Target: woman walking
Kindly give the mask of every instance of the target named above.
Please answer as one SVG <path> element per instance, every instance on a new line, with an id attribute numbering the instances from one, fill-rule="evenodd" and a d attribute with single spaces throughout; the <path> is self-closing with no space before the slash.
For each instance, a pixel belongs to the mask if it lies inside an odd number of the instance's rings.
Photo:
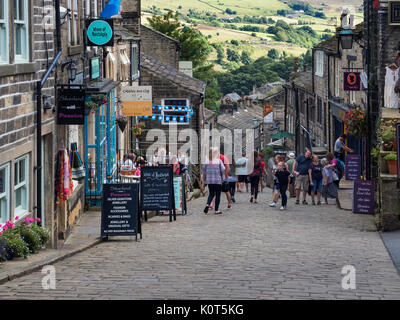
<path id="1" fill-rule="evenodd" d="M 326 201 L 321 203 L 324 204 L 328 204 L 328 198 L 336 199 L 338 194 L 336 185 L 333 182 L 333 171 L 332 167 L 329 166 L 329 161 L 325 158 L 321 160 L 322 167 L 323 166 L 324 167 L 323 172 L 323 186 L 322 195 Z"/>
<path id="2" fill-rule="evenodd" d="M 222 188 L 222 183 L 225 176 L 225 167 L 223 163 L 219 157 L 219 149 L 215 147 L 210 149 L 209 154 L 209 158 L 203 166 L 202 170 L 205 184 L 208 185 L 209 191 L 209 195 L 206 206 L 203 213 L 207 214 L 211 203 L 215 196 L 215 214 L 223 214 L 219 209 L 220 200 Z"/>
<path id="3" fill-rule="evenodd" d="M 238 180 L 236 176 L 236 166 L 234 160 L 233 162 L 230 166 L 229 177 L 228 175 L 227 181 L 229 184 L 229 188 L 231 199 L 232 202 L 235 203 L 235 196 L 236 184 Z M 228 204 L 228 208 L 230 208 L 232 206 Z"/>
<path id="4" fill-rule="evenodd" d="M 314 155 L 313 154 L 312 159 L 313 161 L 309 170 L 310 186 L 311 184 L 312 190 L 311 194 L 312 200 L 312 205 L 315 205 L 315 194 L 317 194 L 317 205 L 321 205 L 322 186 L 323 174 L 322 176 L 323 168 L 323 167 L 319 160 L 318 156 Z"/>
<path id="5" fill-rule="evenodd" d="M 258 152 L 254 150 L 254 156 L 253 154 L 254 159 L 253 161 L 254 165 L 253 170 L 249 175 L 251 187 L 251 197 L 250 202 L 255 203 L 257 203 L 258 187 L 260 180 L 261 175 L 262 177 L 262 170 L 261 163 Z"/>

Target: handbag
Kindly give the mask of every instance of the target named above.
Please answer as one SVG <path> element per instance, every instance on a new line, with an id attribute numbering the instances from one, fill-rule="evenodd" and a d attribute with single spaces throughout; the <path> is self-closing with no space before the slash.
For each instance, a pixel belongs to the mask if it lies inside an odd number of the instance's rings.
<path id="1" fill-rule="evenodd" d="M 86 174 L 84 166 L 82 161 L 77 150 L 77 144 L 72 142 L 71 146 L 71 150 L 70 159 L 71 167 L 72 179 L 75 180 L 82 180 L 85 176 Z"/>
<path id="2" fill-rule="evenodd" d="M 337 174 L 334 170 L 332 175 L 333 177 L 333 181 L 338 181 L 339 179 Z"/>

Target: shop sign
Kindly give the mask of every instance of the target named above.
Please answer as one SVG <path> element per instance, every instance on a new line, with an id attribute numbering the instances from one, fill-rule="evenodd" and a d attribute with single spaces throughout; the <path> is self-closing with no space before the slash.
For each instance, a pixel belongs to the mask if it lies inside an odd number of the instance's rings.
<path id="1" fill-rule="evenodd" d="M 400 25 L 400 1 L 396 0 L 398 1 L 389 0 L 388 5 L 388 24 L 391 25 Z"/>
<path id="2" fill-rule="evenodd" d="M 101 229 L 101 237 L 110 236 L 128 236 L 137 235 L 138 231 L 139 217 L 138 213 L 139 211 L 139 189 L 138 184 L 103 184 L 102 197 Z"/>
<path id="3" fill-rule="evenodd" d="M 121 88 L 121 92 L 120 99 L 122 106 L 122 114 L 126 116 L 152 116 L 152 86 L 126 86 Z"/>
<path id="4" fill-rule="evenodd" d="M 360 77 L 360 73 L 358 72 L 344 72 L 344 90 L 347 91 L 360 91 L 360 81 L 361 83 Z"/>
<path id="5" fill-rule="evenodd" d="M 397 152 L 397 157 L 398 179 L 400 179 L 400 123 L 397 123 L 396 126 L 396 134 Z"/>
<path id="6" fill-rule="evenodd" d="M 359 180 L 361 177 L 361 156 L 359 155 L 347 155 L 345 161 L 345 172 L 346 180 Z"/>
<path id="7" fill-rule="evenodd" d="M 264 123 L 267 124 L 272 124 L 274 123 L 273 114 L 274 107 L 271 105 L 264 105 L 263 107 L 263 111 Z"/>
<path id="8" fill-rule="evenodd" d="M 113 20 L 109 19 L 89 19 L 86 24 L 87 28 L 87 46 L 114 46 L 114 35 Z"/>
<path id="9" fill-rule="evenodd" d="M 90 59 L 90 73 L 91 79 L 96 79 L 100 77 L 100 59 L 101 58 L 98 57 Z"/>
<path id="10" fill-rule="evenodd" d="M 174 191 L 175 203 L 175 209 L 177 210 L 181 210 L 184 215 L 186 212 L 186 197 L 184 181 L 182 176 L 178 176 L 180 177 L 174 177 L 173 180 Z"/>
<path id="11" fill-rule="evenodd" d="M 158 166 L 154 167 L 143 167 L 141 171 L 140 188 L 140 208 L 144 211 L 149 211 L 170 210 L 170 221 L 172 221 L 172 210 L 174 211 L 174 215 L 176 219 L 175 200 L 173 182 L 173 171 L 172 166 Z"/>
<path id="12" fill-rule="evenodd" d="M 375 202 L 375 189 L 373 181 L 363 180 L 355 180 L 353 190 L 353 213 L 370 214 L 374 214 Z"/>
<path id="13" fill-rule="evenodd" d="M 85 105 L 85 90 L 81 89 L 74 89 L 70 88 L 66 89 L 62 88 L 58 90 L 58 95 L 57 99 L 58 104 L 57 111 L 57 124 L 66 125 L 84 125 Z"/>

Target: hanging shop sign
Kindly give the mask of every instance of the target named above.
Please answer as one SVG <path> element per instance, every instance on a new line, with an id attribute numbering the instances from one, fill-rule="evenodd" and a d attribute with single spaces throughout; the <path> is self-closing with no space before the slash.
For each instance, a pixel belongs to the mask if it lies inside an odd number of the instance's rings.
<path id="1" fill-rule="evenodd" d="M 90 59 L 90 76 L 92 80 L 100 77 L 100 59 L 99 57 L 95 57 L 95 58 Z"/>
<path id="2" fill-rule="evenodd" d="M 140 232 L 139 224 L 140 224 L 138 212 L 139 212 L 139 188 L 138 184 L 129 184 L 103 184 L 102 195 L 101 233 L 101 237 L 112 236 L 129 236 L 136 235 Z"/>
<path id="3" fill-rule="evenodd" d="M 126 116 L 152 116 L 152 86 L 127 86 L 121 88 L 120 100 L 122 104 L 122 114 Z"/>
<path id="4" fill-rule="evenodd" d="M 61 88 L 58 91 L 58 95 L 57 99 L 58 104 L 57 111 L 57 124 L 66 125 L 84 125 L 85 105 L 85 90 L 79 88 L 77 89 L 67 88 L 69 89 Z"/>
<path id="5" fill-rule="evenodd" d="M 375 189 L 373 181 L 363 180 L 355 180 L 353 190 L 353 213 L 368 214 L 374 214 L 375 204 Z"/>
<path id="6" fill-rule="evenodd" d="M 359 155 L 347 155 L 345 161 L 345 172 L 346 180 L 359 180 L 361 177 L 361 156 Z"/>
<path id="7" fill-rule="evenodd" d="M 400 1 L 396 0 L 389 0 L 388 5 L 388 24 L 391 25 L 400 25 Z"/>
<path id="8" fill-rule="evenodd" d="M 87 33 L 87 46 L 114 46 L 114 33 L 113 20 L 109 19 L 89 19 L 86 21 Z"/>
<path id="9" fill-rule="evenodd" d="M 271 105 L 264 105 L 263 107 L 263 111 L 264 123 L 267 124 L 272 124 L 274 123 L 273 114 L 274 107 Z"/>
<path id="10" fill-rule="evenodd" d="M 140 208 L 144 211 L 152 211 L 169 210 L 170 221 L 172 222 L 172 210 L 174 213 L 174 220 L 176 220 L 175 200 L 173 182 L 173 170 L 172 166 L 158 166 L 154 167 L 144 167 L 141 169 L 140 190 Z"/>
<path id="11" fill-rule="evenodd" d="M 360 77 L 360 73 L 358 72 L 344 72 L 344 90 L 347 91 L 360 91 L 360 81 L 361 83 Z"/>

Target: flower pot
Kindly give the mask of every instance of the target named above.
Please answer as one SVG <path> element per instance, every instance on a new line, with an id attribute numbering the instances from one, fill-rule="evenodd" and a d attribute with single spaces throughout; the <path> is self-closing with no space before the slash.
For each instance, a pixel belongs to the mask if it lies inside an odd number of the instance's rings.
<path id="1" fill-rule="evenodd" d="M 119 127 L 122 133 L 123 131 L 124 133 L 125 127 L 126 129 L 127 122 L 117 122 Z"/>
<path id="2" fill-rule="evenodd" d="M 386 160 L 388 165 L 389 173 L 389 174 L 393 175 L 397 175 L 398 171 L 397 164 L 397 160 Z"/>

